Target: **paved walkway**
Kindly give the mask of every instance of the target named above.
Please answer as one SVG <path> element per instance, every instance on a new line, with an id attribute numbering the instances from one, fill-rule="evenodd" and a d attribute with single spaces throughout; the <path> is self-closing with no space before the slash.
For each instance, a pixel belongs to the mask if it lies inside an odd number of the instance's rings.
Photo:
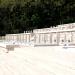
<path id="1" fill-rule="evenodd" d="M 67 49 L 57 48 L 57 47 L 55 48 L 51 47 L 53 48 L 47 47 L 37 47 L 39 48 L 35 47 L 37 48 L 29 47 L 31 48 L 25 47 L 27 48 L 16 48 L 15 51 L 11 51 L 8 53 L 3 52 L 1 51 L 2 49 L 1 47 L 0 52 L 0 75 L 75 75 L 75 51 L 73 50 Z"/>

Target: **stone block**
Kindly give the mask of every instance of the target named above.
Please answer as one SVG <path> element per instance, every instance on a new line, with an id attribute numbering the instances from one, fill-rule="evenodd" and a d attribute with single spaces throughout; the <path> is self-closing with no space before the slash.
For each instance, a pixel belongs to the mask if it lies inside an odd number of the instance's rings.
<path id="1" fill-rule="evenodd" d="M 13 51 L 15 46 L 13 45 L 6 45 L 6 49 L 9 51 Z"/>

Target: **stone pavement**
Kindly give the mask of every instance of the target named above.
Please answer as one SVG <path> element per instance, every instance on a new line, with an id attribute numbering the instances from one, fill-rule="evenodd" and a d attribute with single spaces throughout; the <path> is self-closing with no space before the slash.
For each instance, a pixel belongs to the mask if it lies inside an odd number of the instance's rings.
<path id="1" fill-rule="evenodd" d="M 61 48 L 55 47 L 56 48 L 52 47 L 27 47 L 25 48 L 15 48 L 15 50 L 13 51 L 8 52 L 10 53 L 6 53 L 1 51 L 2 49 L 1 47 L 0 50 L 0 75 L 75 75 L 75 51 L 73 50 L 67 49 L 69 50 L 65 49 L 67 50 Z"/>

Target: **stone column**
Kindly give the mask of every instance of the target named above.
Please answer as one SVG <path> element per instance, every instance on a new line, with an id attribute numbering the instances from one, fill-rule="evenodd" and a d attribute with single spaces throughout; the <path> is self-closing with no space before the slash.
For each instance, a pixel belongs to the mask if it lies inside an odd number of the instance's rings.
<path id="1" fill-rule="evenodd" d="M 27 41 L 28 43 L 28 33 L 26 36 Z"/>
<path id="2" fill-rule="evenodd" d="M 26 44 L 27 42 L 27 33 L 26 35 Z"/>
<path id="3" fill-rule="evenodd" d="M 45 32 L 44 37 L 44 44 L 48 43 L 47 42 L 47 34 Z"/>
<path id="4" fill-rule="evenodd" d="M 44 36 L 44 45 L 46 43 L 45 38 L 45 33 Z"/>
<path id="5" fill-rule="evenodd" d="M 50 33 L 47 33 L 47 42 L 49 46 L 50 44 Z"/>
<path id="6" fill-rule="evenodd" d="M 52 46 L 52 33 L 49 34 L 51 34 L 50 37 L 50 43 Z"/>
<path id="7" fill-rule="evenodd" d="M 19 35 L 16 35 L 16 38 L 14 35 L 14 39 L 18 39 L 16 40 L 19 41 Z"/>
<path id="8" fill-rule="evenodd" d="M 9 36 L 9 42 L 10 40 L 10 34 Z"/>
<path id="9" fill-rule="evenodd" d="M 38 44 L 39 42 L 39 34 L 37 32 L 35 35 L 36 39 L 35 37 L 36 42 L 34 43 Z"/>
<path id="10" fill-rule="evenodd" d="M 37 40 L 36 35 L 36 33 L 34 36 L 34 43 L 36 43 L 36 38 Z"/>
<path id="11" fill-rule="evenodd" d="M 60 35 L 60 33 L 59 32 L 55 33 L 57 34 L 57 45 L 59 45 Z"/>
<path id="12" fill-rule="evenodd" d="M 21 35 L 19 33 L 19 41 L 21 41 Z"/>
<path id="13" fill-rule="evenodd" d="M 14 36 L 13 34 L 12 39 L 14 42 Z"/>
<path id="14" fill-rule="evenodd" d="M 30 33 L 29 35 L 29 43 L 30 41 Z"/>
<path id="15" fill-rule="evenodd" d="M 40 43 L 40 34 L 38 35 L 39 37 L 39 45 Z"/>
<path id="16" fill-rule="evenodd" d="M 22 40 L 24 43 L 24 34 L 22 34 L 23 36 Z"/>
<path id="17" fill-rule="evenodd" d="M 72 35 L 73 38 L 73 42 L 72 40 L 73 44 L 75 44 L 75 31 L 73 32 L 72 33 L 73 37 Z"/>
<path id="18" fill-rule="evenodd" d="M 24 42 L 26 42 L 26 34 L 24 32 Z"/>
<path id="19" fill-rule="evenodd" d="M 73 34 L 71 30 L 71 43 L 73 43 Z"/>
<path id="20" fill-rule="evenodd" d="M 64 33 L 65 37 L 64 40 L 66 44 L 67 39 L 66 41 L 66 32 Z"/>
<path id="21" fill-rule="evenodd" d="M 20 41 L 22 41 L 22 34 L 20 34 Z"/>

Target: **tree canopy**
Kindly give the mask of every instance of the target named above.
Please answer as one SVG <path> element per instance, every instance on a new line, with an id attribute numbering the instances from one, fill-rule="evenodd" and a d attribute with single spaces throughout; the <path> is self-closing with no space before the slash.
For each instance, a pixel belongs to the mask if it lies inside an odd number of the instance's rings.
<path id="1" fill-rule="evenodd" d="M 32 30 L 38 28 L 44 28 L 59 25 L 57 24 L 71 23 L 75 22 L 75 0 L 0 0 L 0 35 L 2 35 L 14 33 L 21 33 L 28 30 Z"/>

